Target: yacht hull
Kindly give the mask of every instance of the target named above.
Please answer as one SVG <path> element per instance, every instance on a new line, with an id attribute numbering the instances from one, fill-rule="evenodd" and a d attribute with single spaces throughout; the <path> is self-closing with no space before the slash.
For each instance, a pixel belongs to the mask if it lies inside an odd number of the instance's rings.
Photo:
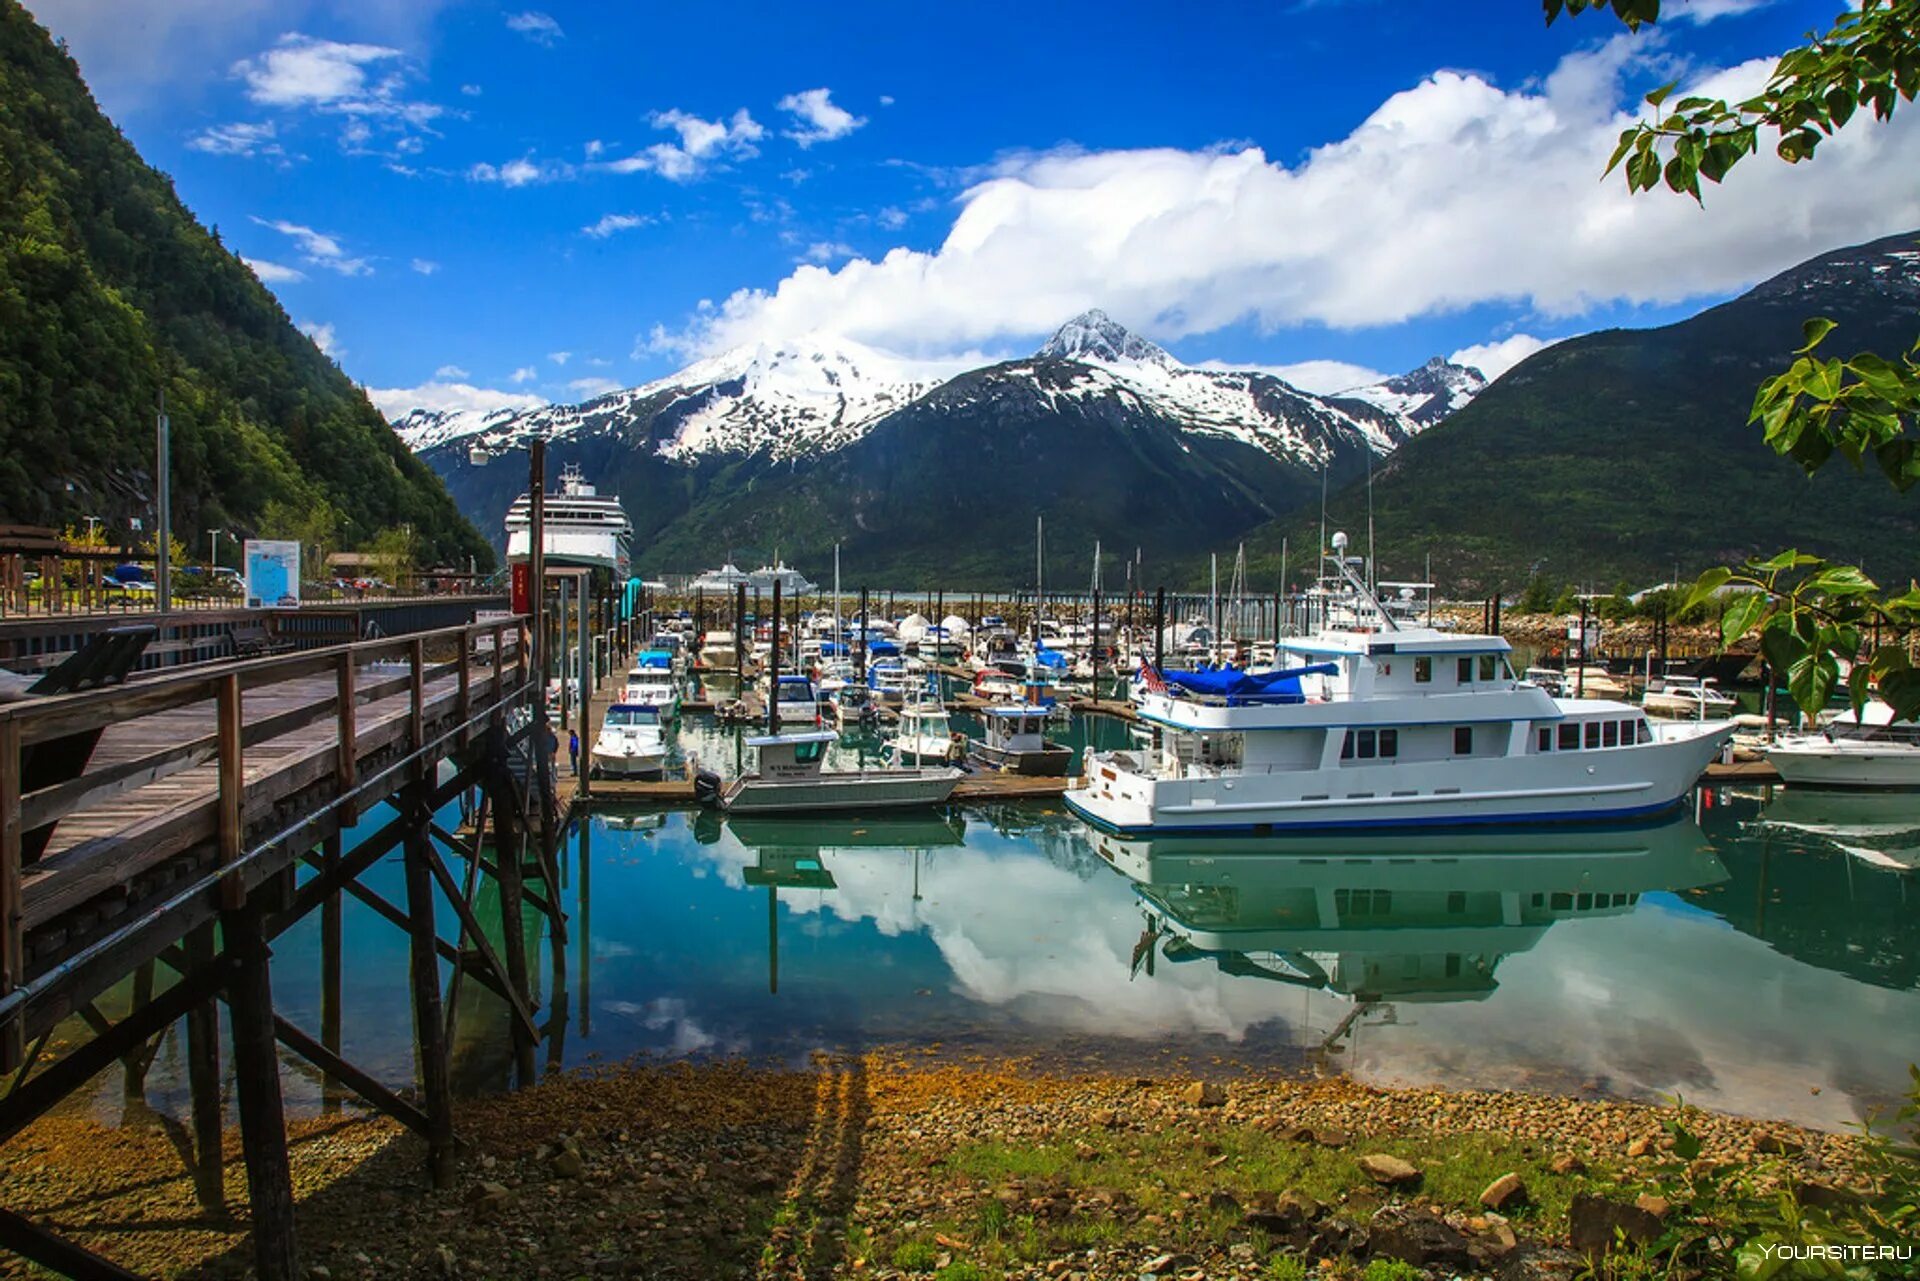
<path id="1" fill-rule="evenodd" d="M 1877 744 L 1870 747 L 1849 744 L 1846 750 L 1834 750 L 1834 745 L 1822 742 L 1809 746 L 1797 746 L 1789 740 L 1767 750 L 1767 758 L 1788 786 L 1797 788 L 1883 790 L 1920 790 L 1920 747 L 1892 744 Z"/>
<path id="2" fill-rule="evenodd" d="M 1605 822 L 1656 815 L 1680 805 L 1732 733 L 1731 724 L 1703 726 L 1699 734 L 1616 750 L 1477 760 L 1389 764 L 1335 770 L 1295 770 L 1162 780 L 1131 768 L 1125 752 L 1096 756 L 1087 764 L 1087 786 L 1067 792 L 1064 800 L 1077 815 L 1103 829 L 1125 835 L 1207 832 L 1267 833 L 1276 831 L 1351 828 L 1424 828 Z"/>

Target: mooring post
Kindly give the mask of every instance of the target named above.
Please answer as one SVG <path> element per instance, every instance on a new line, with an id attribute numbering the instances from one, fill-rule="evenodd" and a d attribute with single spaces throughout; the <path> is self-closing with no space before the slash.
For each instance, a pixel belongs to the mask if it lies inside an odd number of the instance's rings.
<path id="1" fill-rule="evenodd" d="M 248 1182 L 256 1276 L 269 1281 L 293 1281 L 299 1274 L 296 1255 L 294 1204 L 281 1091 L 267 948 L 257 905 L 244 904 L 223 914 L 222 929 L 227 951 L 241 961 L 228 986 L 228 1003 L 232 1028 L 236 1094 Z"/>
<path id="2" fill-rule="evenodd" d="M 767 732 L 773 736 L 779 733 L 778 691 L 781 668 L 780 644 L 781 640 L 782 587 L 780 579 L 776 577 L 772 585 L 772 621 L 770 635 L 770 666 L 767 697 Z"/>
<path id="3" fill-rule="evenodd" d="M 869 589 L 863 586 L 860 590 L 860 625 L 856 640 L 856 670 L 859 681 L 864 684 L 866 679 L 867 657 L 867 640 L 869 632 Z"/>
<path id="4" fill-rule="evenodd" d="M 435 1188 L 450 1188 L 454 1175 L 454 1159 L 451 1084 L 448 1044 L 442 1014 L 429 847 L 431 809 L 420 784 L 412 784 L 402 801 L 409 819 L 403 854 L 410 940 L 410 971 L 421 1085 L 428 1122 L 428 1170 Z"/>
<path id="5" fill-rule="evenodd" d="M 341 894 L 337 891 L 326 896 L 321 905 L 321 1041 L 328 1050 L 339 1056 L 342 1047 L 343 903 Z M 331 880 L 342 857 L 342 840 L 337 832 L 326 837 L 322 845 L 324 873 Z M 341 1096 L 337 1083 L 329 1076 L 323 1086 L 323 1110 L 329 1114 L 339 1112 Z"/>
<path id="6" fill-rule="evenodd" d="M 194 1145 L 194 1179 L 196 1199 L 205 1211 L 223 1216 L 226 1212 L 224 1189 L 223 1132 L 218 1013 L 216 1001 L 209 999 L 192 1008 L 186 1016 L 186 1047 Z M 214 928 L 210 921 L 189 933 L 183 942 L 191 967 L 197 970 L 213 963 L 215 951 Z"/>
<path id="7" fill-rule="evenodd" d="M 736 595 L 734 615 L 735 669 L 737 697 L 744 698 L 746 693 L 744 677 L 744 660 L 748 642 L 746 634 L 746 584 L 736 584 Z"/>
<path id="8" fill-rule="evenodd" d="M 1157 671 L 1164 672 L 1164 654 L 1166 590 L 1162 587 L 1156 590 L 1155 608 L 1153 621 L 1154 633 L 1153 646 L 1154 664 Z"/>

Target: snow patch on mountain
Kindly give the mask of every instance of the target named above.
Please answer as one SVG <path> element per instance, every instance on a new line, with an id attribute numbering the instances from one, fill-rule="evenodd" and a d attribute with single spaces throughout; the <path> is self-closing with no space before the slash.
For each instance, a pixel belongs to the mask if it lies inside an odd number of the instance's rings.
<path id="1" fill-rule="evenodd" d="M 780 460 L 831 453 L 854 443 L 883 419 L 967 371 L 973 362 L 910 360 L 834 336 L 742 347 L 698 362 L 664 378 L 576 405 L 528 409 L 418 408 L 394 418 L 395 428 L 415 451 L 473 436 L 473 443 L 496 448 L 536 435 L 551 439 L 579 432 L 625 431 L 666 459 L 689 464 L 713 456 L 762 456 Z M 1410 373 L 1333 397 L 1317 396 L 1260 370 L 1184 366 L 1165 350 L 1094 309 L 1071 319 L 1028 359 L 971 370 L 983 380 L 971 395 L 993 395 L 992 387 L 1018 384 L 1056 410 L 1067 401 L 1110 398 L 1129 411 L 1152 415 L 1186 432 L 1236 440 L 1282 458 L 1317 466 L 1333 457 L 1343 440 L 1384 454 L 1465 404 L 1486 384 L 1477 371 L 1436 359 Z"/>

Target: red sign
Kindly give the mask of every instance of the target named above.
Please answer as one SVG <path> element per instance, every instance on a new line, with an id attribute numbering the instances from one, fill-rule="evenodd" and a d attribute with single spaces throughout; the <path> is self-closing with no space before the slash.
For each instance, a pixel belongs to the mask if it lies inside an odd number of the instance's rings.
<path id="1" fill-rule="evenodd" d="M 511 608 L 514 613 L 524 615 L 531 613 L 531 565 L 527 562 L 511 563 Z"/>

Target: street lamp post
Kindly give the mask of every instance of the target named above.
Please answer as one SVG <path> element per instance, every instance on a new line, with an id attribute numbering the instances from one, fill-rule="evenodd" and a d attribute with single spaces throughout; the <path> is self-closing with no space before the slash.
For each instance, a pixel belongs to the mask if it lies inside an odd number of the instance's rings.
<path id="1" fill-rule="evenodd" d="M 157 529 L 155 546 L 156 586 L 156 609 L 162 613 L 169 612 L 171 605 L 171 576 L 170 553 L 171 520 L 170 501 L 170 424 L 165 408 L 165 392 L 163 387 L 160 394 L 160 404 L 156 422 L 156 449 Z"/>
<path id="2" fill-rule="evenodd" d="M 219 564 L 218 557 L 218 545 L 220 537 L 228 531 L 216 528 L 208 530 L 211 541 L 211 556 L 210 561 L 211 567 L 217 568 Z"/>

